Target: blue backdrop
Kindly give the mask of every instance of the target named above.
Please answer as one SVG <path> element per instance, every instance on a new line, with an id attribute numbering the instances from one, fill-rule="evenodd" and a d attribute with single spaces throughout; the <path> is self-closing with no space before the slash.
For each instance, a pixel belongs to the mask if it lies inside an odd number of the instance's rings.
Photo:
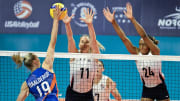
<path id="1" fill-rule="evenodd" d="M 133 15 L 141 25 L 142 24 L 148 34 L 158 36 L 180 36 L 180 6 L 179 8 L 180 3 L 179 0 L 171 0 L 171 2 L 168 0 L 151 0 L 147 1 L 141 0 L 112 0 L 114 1 L 106 0 L 60 0 L 62 1 L 54 0 L 40 0 L 36 1 L 32 0 L 14 0 L 10 2 L 9 0 L 0 0 L 1 4 L 0 9 L 1 10 L 0 15 L 0 33 L 19 33 L 26 34 L 24 33 L 43 34 L 49 34 L 51 30 L 52 20 L 49 14 L 49 10 L 52 4 L 56 2 L 62 2 L 68 9 L 68 15 L 76 14 L 71 23 L 74 34 L 84 34 L 88 33 L 87 29 L 87 25 L 79 20 L 80 17 L 84 17 L 83 8 L 91 8 L 95 12 L 94 19 L 93 23 L 97 34 L 106 35 L 116 35 L 116 34 L 112 26 L 105 18 L 102 11 L 104 7 L 109 7 L 111 11 L 116 10 L 115 17 L 119 25 L 120 25 L 127 35 L 137 35 L 137 34 L 131 22 L 127 19 L 123 13 L 124 10 L 126 10 L 126 3 L 129 2 L 133 5 Z M 60 32 L 65 34 L 65 30 L 64 26 L 60 26 Z"/>

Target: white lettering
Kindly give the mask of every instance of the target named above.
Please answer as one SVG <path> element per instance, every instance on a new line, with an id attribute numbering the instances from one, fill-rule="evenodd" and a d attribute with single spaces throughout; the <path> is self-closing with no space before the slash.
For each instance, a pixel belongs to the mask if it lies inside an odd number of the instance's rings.
<path id="1" fill-rule="evenodd" d="M 179 27 L 180 25 L 180 20 L 172 19 L 159 19 L 158 22 L 158 26 L 163 27 Z"/>
<path id="2" fill-rule="evenodd" d="M 34 28 L 39 28 L 40 21 L 32 22 L 33 21 L 28 22 L 22 21 L 5 21 L 5 26 L 4 24 L 5 28 L 27 28 L 25 29 Z"/>
<path id="3" fill-rule="evenodd" d="M 180 27 L 180 20 L 177 21 L 177 26 Z"/>
<path id="4" fill-rule="evenodd" d="M 159 19 L 158 24 L 158 26 L 164 26 L 165 24 L 165 20 L 163 19 Z"/>
<path id="5" fill-rule="evenodd" d="M 172 20 L 171 19 L 167 19 L 166 22 L 166 26 L 171 26 L 172 24 Z"/>
<path id="6" fill-rule="evenodd" d="M 49 77 L 49 72 L 46 72 L 38 78 L 33 81 L 29 82 L 28 85 L 31 89 L 34 85 L 35 86 L 43 81 L 47 78 Z"/>

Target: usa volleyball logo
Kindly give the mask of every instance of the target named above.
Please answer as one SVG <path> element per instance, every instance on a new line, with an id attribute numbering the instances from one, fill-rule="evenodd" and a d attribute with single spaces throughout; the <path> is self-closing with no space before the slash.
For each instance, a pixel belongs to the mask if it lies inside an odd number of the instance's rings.
<path id="1" fill-rule="evenodd" d="M 94 14 L 94 17 L 92 18 L 97 19 L 97 11 L 94 5 L 88 2 L 81 2 L 77 4 L 71 3 L 71 7 L 73 7 L 72 12 L 72 14 L 77 15 L 73 17 L 75 24 L 81 27 L 87 27 L 87 23 L 86 25 L 83 21 L 79 20 L 80 17 L 83 18 L 85 17 L 84 10 L 85 9 L 89 8 L 93 10 Z"/>
<path id="2" fill-rule="evenodd" d="M 27 18 L 31 15 L 32 11 L 32 6 L 31 5 L 28 1 L 24 0 L 20 0 L 22 1 L 17 1 L 19 2 L 15 3 L 14 8 L 14 12 L 17 18 L 20 19 L 26 19 Z"/>

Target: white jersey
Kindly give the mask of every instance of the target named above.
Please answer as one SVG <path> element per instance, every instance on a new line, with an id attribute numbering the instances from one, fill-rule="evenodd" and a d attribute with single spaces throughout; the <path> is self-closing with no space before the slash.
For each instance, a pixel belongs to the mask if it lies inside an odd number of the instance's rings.
<path id="1" fill-rule="evenodd" d="M 150 88 L 153 87 L 154 87 L 162 83 L 162 81 L 160 77 L 160 75 L 163 76 L 162 72 L 161 71 L 161 65 L 162 67 L 161 61 L 145 60 L 137 60 L 136 62 L 137 68 L 140 74 L 142 80 L 145 86 Z M 148 55 L 152 55 L 150 51 Z M 142 55 L 141 53 L 138 55 Z"/>
<path id="2" fill-rule="evenodd" d="M 74 91 L 81 93 L 85 93 L 91 90 L 92 88 L 93 80 L 95 76 L 96 70 L 97 67 L 94 59 L 78 58 L 75 59 L 75 60 L 70 63 L 70 79 L 71 87 L 72 87 Z"/>
<path id="3" fill-rule="evenodd" d="M 104 75 L 103 75 L 101 80 L 100 80 L 98 84 L 93 84 L 93 91 L 94 101 L 109 101 L 110 99 L 110 93 L 112 91 L 108 88 L 107 87 L 107 83 L 106 85 L 108 77 Z"/>

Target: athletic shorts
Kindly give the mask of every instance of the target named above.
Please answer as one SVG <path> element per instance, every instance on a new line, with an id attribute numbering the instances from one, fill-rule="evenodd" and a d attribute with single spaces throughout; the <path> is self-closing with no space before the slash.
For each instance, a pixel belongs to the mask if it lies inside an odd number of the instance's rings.
<path id="1" fill-rule="evenodd" d="M 151 88 L 149 88 L 145 86 L 143 86 L 142 98 L 149 98 L 155 100 L 153 99 L 160 100 L 164 100 L 169 98 L 169 96 L 166 85 L 164 82 L 155 87 Z"/>
<path id="2" fill-rule="evenodd" d="M 65 101 L 94 101 L 93 95 L 93 91 L 91 89 L 89 92 L 85 93 L 79 93 L 75 91 L 73 91 L 73 89 L 69 86 L 68 85 L 66 92 L 66 96 Z"/>
<path id="3" fill-rule="evenodd" d="M 44 101 L 58 101 L 58 98 L 54 96 L 55 97 L 48 96 L 50 97 L 46 97 Z"/>

